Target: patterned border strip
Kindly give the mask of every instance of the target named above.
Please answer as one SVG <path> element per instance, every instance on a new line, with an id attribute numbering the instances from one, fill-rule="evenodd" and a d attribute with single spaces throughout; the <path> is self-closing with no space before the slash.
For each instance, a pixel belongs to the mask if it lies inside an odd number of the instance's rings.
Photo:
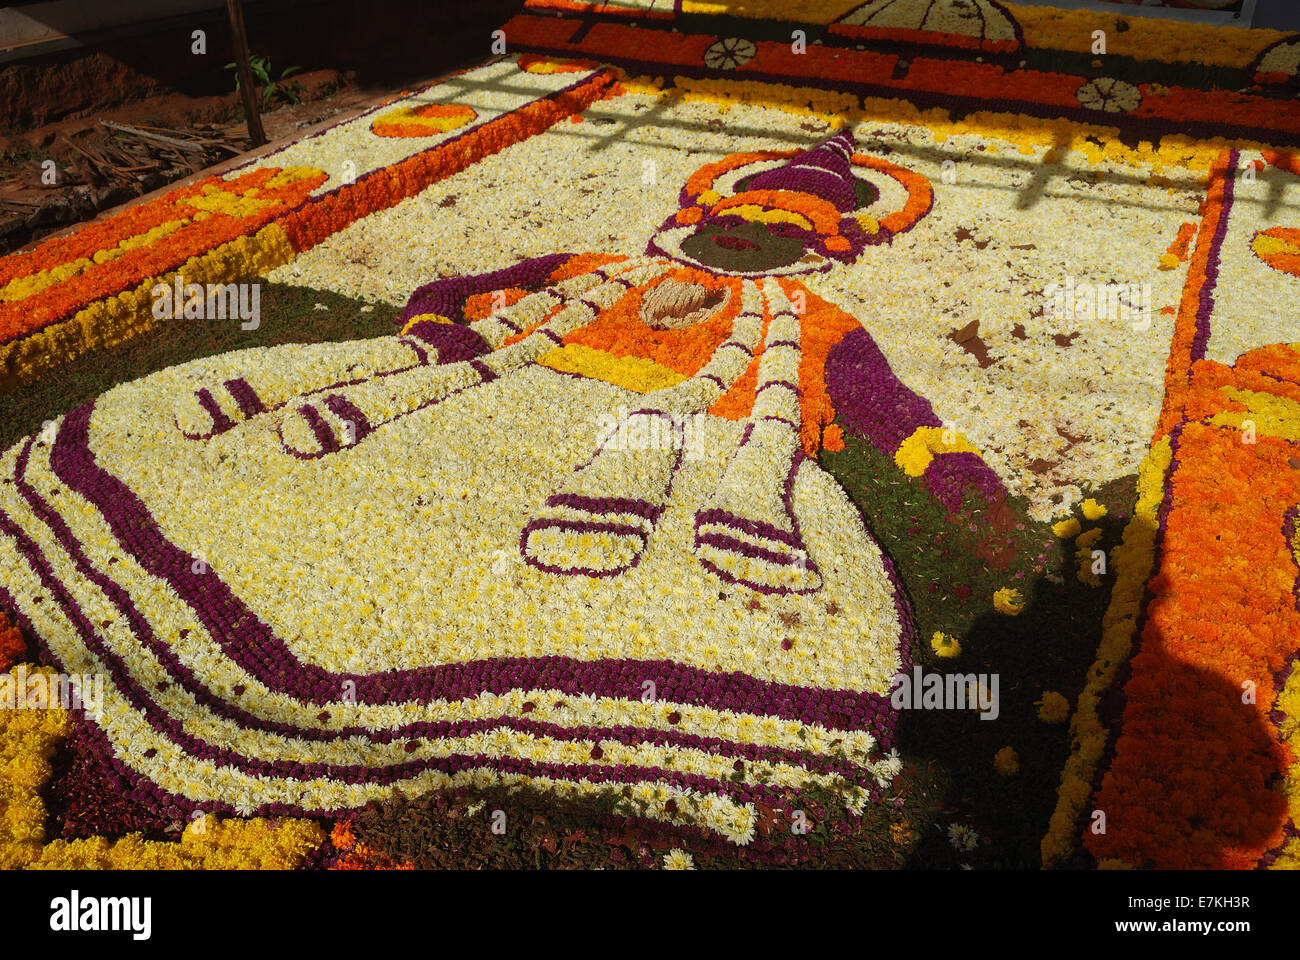
<path id="1" fill-rule="evenodd" d="M 989 2 L 1012 21 L 1022 45 L 1017 57 L 1037 55 L 1060 60 L 1063 53 L 1095 59 L 1093 30 L 1107 32 L 1107 60 L 1121 58 L 1164 65 L 1189 64 L 1239 71 L 1256 67 L 1272 49 L 1297 40 L 1297 34 L 1278 30 L 1156 20 L 1122 7 L 1107 11 L 1062 9 L 1052 6 Z M 656 4 L 657 9 L 618 7 L 595 0 L 528 0 L 524 8 L 532 13 L 622 22 L 637 18 L 654 26 L 676 26 L 690 33 L 730 33 L 753 37 L 763 30 L 784 36 L 794 27 L 804 28 L 810 41 L 843 31 L 852 12 L 868 5 L 864 0 L 680 0 Z M 968 36 L 949 40 L 937 28 L 925 41 L 926 46 L 972 46 Z"/>
<path id="2" fill-rule="evenodd" d="M 144 334 L 158 322 L 150 310 L 152 288 L 159 283 L 172 284 L 179 275 L 191 283 L 228 283 L 264 273 L 283 264 L 364 216 L 390 207 L 491 154 L 537 134 L 608 94 L 616 78 L 613 70 L 604 69 L 403 160 L 368 173 L 319 196 L 298 199 L 293 206 L 270 211 L 256 232 L 232 238 L 204 250 L 202 245 L 178 252 L 163 241 L 155 244 L 162 252 L 145 261 L 142 273 L 123 273 L 116 288 L 92 289 L 80 304 L 75 299 L 53 318 L 32 329 L 19 328 L 15 336 L 0 345 L 0 393 L 37 380 L 56 367 L 96 347 L 118 343 Z M 34 263 L 53 255 L 57 267 L 69 260 L 73 246 L 84 246 L 102 235 L 119 237 L 122 223 L 140 218 L 140 208 L 133 208 L 102 224 L 92 224 L 73 236 L 55 239 L 28 255 Z M 229 184 L 217 177 L 165 196 L 164 201 Z M 7 278 L 24 263 L 21 255 L 0 265 L 0 280 L 12 286 L 26 277 Z M 63 278 L 52 276 L 55 287 Z"/>
<path id="3" fill-rule="evenodd" d="M 1113 560 L 1117 573 L 1111 601 L 1103 620 L 1102 637 L 1095 662 L 1088 673 L 1070 725 L 1071 753 L 1062 772 L 1057 804 L 1040 847 L 1044 866 L 1060 866 L 1075 853 L 1084 815 L 1105 758 L 1118 735 L 1118 715 L 1108 728 L 1103 719 L 1103 700 L 1123 687 L 1128 665 L 1145 622 L 1147 606 L 1151 598 L 1148 582 L 1158 563 L 1162 519 L 1169 510 L 1167 479 L 1174 459 L 1177 438 L 1175 428 L 1184 418 L 1192 364 L 1205 349 L 1219 260 L 1232 198 L 1232 180 L 1238 157 L 1236 151 L 1223 151 L 1212 168 L 1202 220 L 1175 324 L 1166 377 L 1165 404 L 1150 451 L 1139 469 L 1138 501 Z"/>
<path id="4" fill-rule="evenodd" d="M 1204 89 L 1148 83 L 1133 87 L 1136 104 L 1125 110 L 1115 97 L 1104 97 L 1105 109 L 1087 109 L 1080 97 L 1098 79 L 1081 74 L 1015 67 L 1000 63 L 889 53 L 826 44 L 809 45 L 804 53 L 794 54 L 789 41 L 753 41 L 754 55 L 730 70 L 706 66 L 706 52 L 725 39 L 713 34 L 682 34 L 653 29 L 648 20 L 635 25 L 524 14 L 514 17 L 504 28 L 514 48 L 535 53 L 593 58 L 645 75 L 679 74 L 695 78 L 724 76 L 782 84 L 791 82 L 863 96 L 901 97 L 918 105 L 967 112 L 993 110 L 1111 125 L 1151 134 L 1180 134 L 1203 138 L 1224 137 L 1284 145 L 1300 144 L 1300 103 L 1228 89 Z"/>

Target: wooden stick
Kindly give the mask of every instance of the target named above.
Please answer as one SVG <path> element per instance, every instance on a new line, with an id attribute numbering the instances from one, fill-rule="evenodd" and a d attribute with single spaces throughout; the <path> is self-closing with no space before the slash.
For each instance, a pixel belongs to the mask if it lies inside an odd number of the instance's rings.
<path id="1" fill-rule="evenodd" d="M 226 0 L 233 38 L 239 81 L 250 139 L 254 147 L 265 145 L 267 141 L 260 117 L 250 63 L 250 56 L 245 29 L 242 6 L 242 0 Z"/>
<path id="2" fill-rule="evenodd" d="M 104 120 L 100 120 L 101 125 L 116 131 L 139 137 L 164 143 L 187 151 L 204 152 L 206 148 L 200 144 L 181 140 L 159 134 L 144 131 L 126 125 Z"/>

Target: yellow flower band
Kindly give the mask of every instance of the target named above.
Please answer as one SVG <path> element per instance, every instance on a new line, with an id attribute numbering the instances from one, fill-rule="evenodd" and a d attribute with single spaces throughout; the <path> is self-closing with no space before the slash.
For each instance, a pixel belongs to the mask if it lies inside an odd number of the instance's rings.
<path id="1" fill-rule="evenodd" d="M 454 323 L 452 319 L 438 314 L 430 313 L 425 313 L 412 316 L 401 330 L 400 335 L 406 335 L 413 327 L 422 322 L 428 321 L 436 323 Z"/>
<path id="2" fill-rule="evenodd" d="M 796 212 L 778 208 L 770 209 L 754 204 L 740 204 L 726 209 L 725 215 L 738 216 L 745 220 L 764 224 L 783 223 L 790 223 L 810 232 L 814 230 L 813 224 L 804 216 Z"/>
<path id="3" fill-rule="evenodd" d="M 968 441 L 960 432 L 939 427 L 921 426 L 903 441 L 894 455 L 895 462 L 909 477 L 922 477 L 935 456 L 942 453 L 967 452 L 982 456 L 979 450 Z"/>

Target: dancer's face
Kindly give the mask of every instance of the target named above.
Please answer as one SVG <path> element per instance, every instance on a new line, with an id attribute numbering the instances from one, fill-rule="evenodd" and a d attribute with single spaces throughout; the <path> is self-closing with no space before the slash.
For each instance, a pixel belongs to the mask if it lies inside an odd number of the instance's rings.
<path id="1" fill-rule="evenodd" d="M 681 250 L 707 266 L 726 271 L 762 272 L 792 265 L 807 255 L 809 250 L 800 232 L 777 226 L 770 226 L 736 217 L 726 217 L 704 223 L 690 236 L 681 241 Z"/>

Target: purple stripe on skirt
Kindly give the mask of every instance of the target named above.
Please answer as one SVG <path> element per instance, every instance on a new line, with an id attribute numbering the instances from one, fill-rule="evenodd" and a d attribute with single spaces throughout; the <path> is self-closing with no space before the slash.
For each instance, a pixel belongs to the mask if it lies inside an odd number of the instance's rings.
<path id="1" fill-rule="evenodd" d="M 550 688 L 611 698 L 639 698 L 642 681 L 654 680 L 661 699 L 708 705 L 717 709 L 761 713 L 852 729 L 869 729 L 884 741 L 896 720 L 885 695 L 771 683 L 740 673 L 722 674 L 669 661 L 583 660 L 562 656 L 504 658 L 367 675 L 334 673 L 299 660 L 211 569 L 201 575 L 193 573 L 194 557 L 169 542 L 136 494 L 98 464 L 88 447 L 93 401 L 73 410 L 62 422 L 50 460 L 58 479 L 96 506 L 120 543 L 146 571 L 164 580 L 179 595 L 232 660 L 271 689 L 305 702 L 327 704 L 339 699 L 345 680 L 354 683 L 357 703 L 393 703 L 436 698 L 455 699 L 522 688 Z"/>
<path id="2" fill-rule="evenodd" d="M 225 381 L 224 386 L 237 403 L 245 418 L 249 419 L 265 411 L 264 405 L 250 384 L 242 378 Z"/>

